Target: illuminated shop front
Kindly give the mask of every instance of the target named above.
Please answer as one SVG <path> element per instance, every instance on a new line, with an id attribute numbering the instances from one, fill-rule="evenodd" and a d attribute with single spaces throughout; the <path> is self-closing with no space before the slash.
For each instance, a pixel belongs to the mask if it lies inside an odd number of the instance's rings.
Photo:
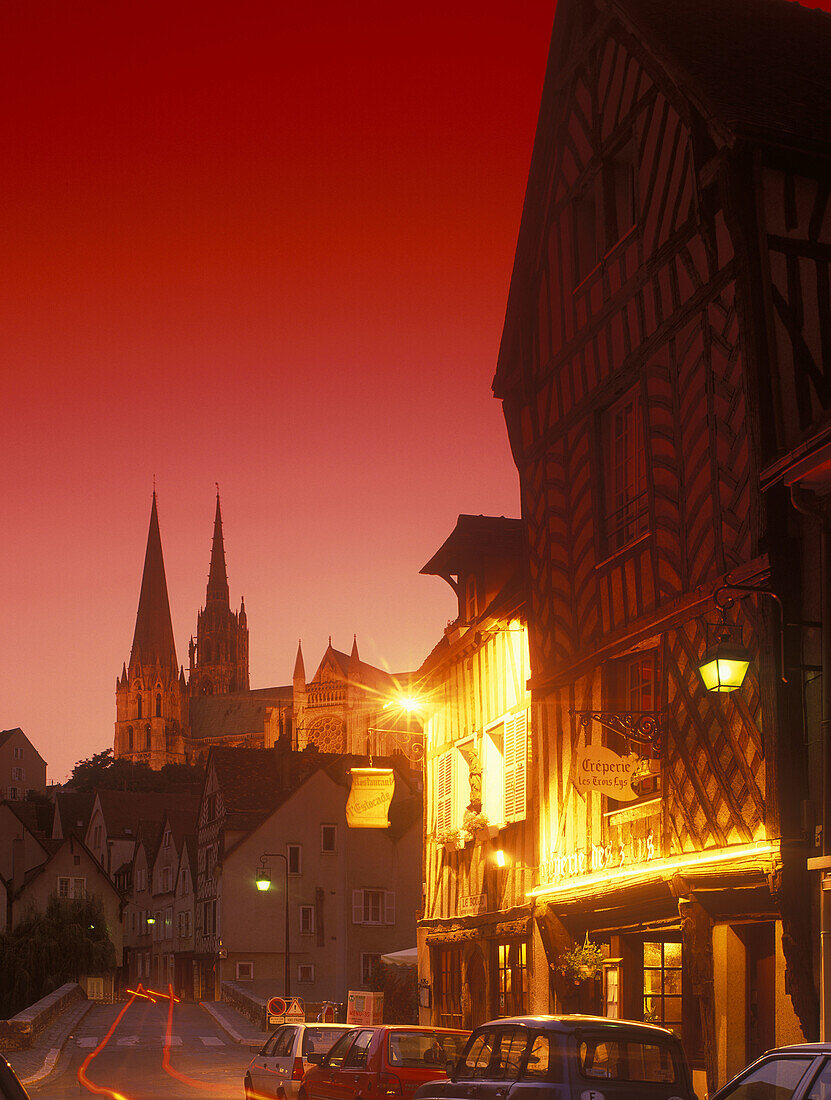
<path id="1" fill-rule="evenodd" d="M 649 849 L 635 839 L 628 847 L 622 844 L 607 865 L 597 866 L 606 855 L 584 851 L 542 862 L 541 871 L 554 873 L 530 893 L 535 901 L 535 920 L 548 960 L 552 978 L 549 1011 L 577 1011 L 652 1022 L 672 1029 L 682 1040 L 693 1070 L 703 1075 L 709 1055 L 719 1065 L 721 1078 L 776 1044 L 786 999 L 780 923 L 772 884 L 777 883 L 782 863 L 779 843 L 763 841 L 692 853 L 662 856 L 653 844 Z M 560 972 L 566 944 L 598 945 L 603 959 L 589 977 Z"/>

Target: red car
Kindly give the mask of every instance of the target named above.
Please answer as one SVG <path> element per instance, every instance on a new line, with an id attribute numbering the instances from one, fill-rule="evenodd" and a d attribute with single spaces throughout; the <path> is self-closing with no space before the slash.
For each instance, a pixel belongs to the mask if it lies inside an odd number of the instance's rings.
<path id="1" fill-rule="evenodd" d="M 470 1032 L 425 1026 L 379 1025 L 356 1028 L 339 1039 L 327 1054 L 312 1054 L 309 1059 L 312 1064 L 306 1072 L 300 1085 L 298 1100 L 381 1100 L 385 1098 L 410 1098 L 417 1087 L 427 1082 L 445 1077 L 447 1064 L 456 1061 L 465 1045 Z"/>

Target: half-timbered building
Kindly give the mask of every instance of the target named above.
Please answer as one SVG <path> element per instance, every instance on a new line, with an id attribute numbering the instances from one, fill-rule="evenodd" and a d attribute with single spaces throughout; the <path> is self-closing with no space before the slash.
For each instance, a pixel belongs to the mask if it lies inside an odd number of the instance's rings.
<path id="1" fill-rule="evenodd" d="M 425 704 L 425 904 L 418 932 L 420 978 L 431 986 L 430 1004 L 421 1005 L 422 1022 L 472 1027 L 493 1017 L 528 1013 L 532 1002 L 532 977 L 540 972 L 531 959 L 530 869 L 535 865 L 536 838 L 527 821 L 528 696 L 528 661 L 521 521 L 499 517 L 460 515 L 455 529 L 421 571 L 447 580 L 458 597 L 458 613 L 419 670 L 419 693 Z"/>
<path id="2" fill-rule="evenodd" d="M 791 505 L 786 487 L 803 483 L 793 501 L 823 521 L 823 509 L 805 489 L 821 487 L 829 408 L 831 195 L 831 17 L 782 0 L 559 0 L 496 377 L 520 481 L 529 556 L 532 769 L 528 796 L 539 804 L 539 853 L 529 893 L 551 980 L 547 1003 L 659 1021 L 681 1033 L 704 1093 L 765 1047 L 817 1033 L 817 978 L 808 859 L 819 840 L 820 802 L 807 747 L 820 739 L 808 653 L 817 620 L 818 535 Z M 723 636 L 714 596 L 751 657 L 744 684 L 731 693 L 707 691 L 698 670 L 711 625 Z M 602 949 L 604 963 L 576 973 L 566 965 L 568 949 L 587 940 Z"/>

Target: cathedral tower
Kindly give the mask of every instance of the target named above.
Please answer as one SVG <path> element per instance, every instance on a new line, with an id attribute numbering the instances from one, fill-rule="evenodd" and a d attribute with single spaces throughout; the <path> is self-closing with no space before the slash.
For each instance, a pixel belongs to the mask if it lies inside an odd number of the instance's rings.
<path id="1" fill-rule="evenodd" d="M 247 618 L 243 599 L 238 613 L 233 612 L 230 607 L 219 493 L 217 492 L 213 540 L 205 606 L 198 612 L 196 640 L 191 639 L 189 649 L 189 670 L 188 689 L 190 696 L 248 692 L 249 686 Z"/>
<path id="2" fill-rule="evenodd" d="M 129 661 L 116 681 L 116 710 L 114 756 L 148 764 L 156 770 L 167 764 L 184 760 L 183 732 L 187 724 L 187 702 L 184 675 L 177 662 L 158 520 L 156 497 L 154 490 L 136 623 Z"/>

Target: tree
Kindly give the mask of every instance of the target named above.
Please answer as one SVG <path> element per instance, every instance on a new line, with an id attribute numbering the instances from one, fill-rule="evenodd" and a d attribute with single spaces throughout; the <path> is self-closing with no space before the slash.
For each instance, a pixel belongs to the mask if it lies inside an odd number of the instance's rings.
<path id="1" fill-rule="evenodd" d="M 104 974 L 116 966 L 115 950 L 109 935 L 102 900 L 97 896 L 76 900 L 60 899 L 53 895 L 48 901 L 45 913 L 31 912 L 13 929 L 0 936 L 0 1018 L 8 1018 L 37 1001 L 67 982 L 76 981 L 83 975 Z"/>
<path id="2" fill-rule="evenodd" d="M 124 759 L 113 759 L 112 749 L 109 748 L 75 764 L 66 789 L 77 791 L 91 791 L 97 789 L 109 789 L 158 792 L 179 792 L 200 788 L 204 778 L 204 769 L 201 765 L 167 764 L 160 771 L 155 771 L 145 764 L 137 764 Z"/>

